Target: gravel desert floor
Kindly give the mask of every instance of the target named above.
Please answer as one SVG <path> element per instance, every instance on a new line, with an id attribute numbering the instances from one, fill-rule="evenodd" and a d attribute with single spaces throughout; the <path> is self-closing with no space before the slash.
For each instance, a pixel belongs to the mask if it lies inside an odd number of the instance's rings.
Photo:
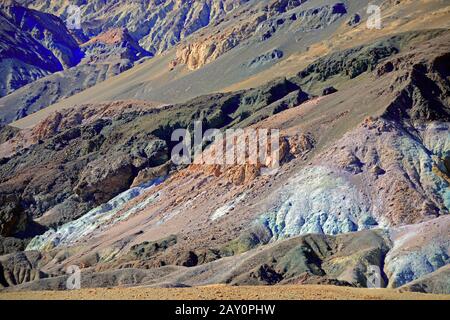
<path id="1" fill-rule="evenodd" d="M 450 300 L 450 295 L 438 295 L 404 292 L 387 289 L 361 289 L 327 286 L 310 285 L 298 286 L 275 286 L 268 288 L 267 286 L 249 287 L 213 286 L 189 288 L 126 288 L 104 289 L 84 289 L 76 291 L 47 291 L 25 292 L 8 292 L 0 293 L 0 300 Z"/>

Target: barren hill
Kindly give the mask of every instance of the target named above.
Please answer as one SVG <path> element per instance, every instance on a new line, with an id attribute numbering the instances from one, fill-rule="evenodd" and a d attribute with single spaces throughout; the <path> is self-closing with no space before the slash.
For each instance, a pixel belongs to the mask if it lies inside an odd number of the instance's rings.
<path id="1" fill-rule="evenodd" d="M 325 285 L 365 288 L 373 286 L 374 272 L 378 274 L 376 285 L 386 289 L 384 297 L 396 298 L 402 292 L 449 294 L 450 231 L 450 32 L 448 26 L 449 6 L 443 1 L 374 1 L 382 7 L 382 29 L 367 29 L 367 1 L 266 1 L 201 1 L 190 7 L 186 1 L 112 1 L 102 7 L 97 1 L 82 8 L 87 17 L 83 30 L 91 39 L 82 46 L 91 57 L 106 59 L 133 52 L 132 57 L 148 54 L 148 59 L 119 74 L 0 129 L 0 284 L 9 297 L 11 291 L 65 290 L 68 266 L 80 267 L 82 288 L 136 287 L 155 288 L 184 288 L 226 285 L 241 286 L 244 293 L 248 286 L 276 286 Z M 213 162 L 229 147 L 223 139 L 204 142 L 191 163 L 180 163 L 172 156 L 178 146 L 171 136 L 179 129 L 193 130 L 201 122 L 201 133 L 234 131 L 235 149 L 244 151 L 245 161 L 255 148 L 266 157 L 255 162 Z M 66 1 L 35 2 L 34 8 L 65 13 Z M 272 129 L 266 149 L 251 139 L 252 132 Z M 0 100 L 9 106 L 22 98 L 37 81 Z M 149 30 L 143 30 L 137 16 L 155 19 Z M 167 16 L 152 18 L 148 8 L 161 9 Z M 339 289 L 336 294 L 354 298 L 358 291 Z M 115 25 L 105 31 L 94 17 Z M 129 20 L 118 14 L 119 9 L 129 13 Z M 60 88 L 67 88 L 63 80 L 58 81 Z M 140 289 L 135 294 L 153 294 Z"/>

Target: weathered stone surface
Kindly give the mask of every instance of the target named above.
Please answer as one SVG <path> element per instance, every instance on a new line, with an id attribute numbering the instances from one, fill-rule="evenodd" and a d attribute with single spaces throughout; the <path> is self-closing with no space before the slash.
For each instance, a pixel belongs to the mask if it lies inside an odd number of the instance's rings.
<path id="1" fill-rule="evenodd" d="M 121 135 L 113 136 L 104 135 L 103 129 L 113 126 L 119 127 L 128 120 L 119 120 L 121 112 L 128 112 L 126 103 L 119 108 L 113 104 L 104 105 L 103 119 L 99 112 L 101 108 L 90 109 L 86 106 L 76 111 L 64 115 L 57 113 L 46 119 L 33 130 L 33 134 L 27 143 L 32 148 L 19 151 L 5 162 L 0 169 L 1 183 L 0 194 L 16 199 L 16 205 L 19 201 L 25 216 L 36 218 L 48 213 L 43 219 L 47 225 L 59 225 L 85 213 L 94 206 L 105 202 L 129 188 L 140 170 L 153 166 L 157 166 L 167 161 L 167 147 L 153 136 L 145 134 L 140 136 L 141 142 L 133 145 L 126 139 L 137 139 L 132 132 L 122 140 Z M 115 150 L 108 147 L 109 143 L 116 144 Z M 24 172 L 23 166 L 29 167 Z M 7 209 L 12 210 L 18 206 Z M 60 216 L 55 212 L 61 212 Z M 145 102 L 142 106 L 146 108 Z M 116 116 L 116 120 L 111 120 Z"/>
<path id="2" fill-rule="evenodd" d="M 418 280 L 444 267 L 442 276 L 446 274 L 445 268 L 450 262 L 450 233 L 449 235 L 450 216 L 447 215 L 442 217 L 416 225 L 411 225 L 396 229 L 391 232 L 391 237 L 393 241 L 393 247 L 386 257 L 385 264 L 385 271 L 390 280 L 389 286 L 396 288 Z M 446 289 L 448 294 L 448 281 L 443 280 L 442 284 L 447 283 Z M 441 287 L 441 291 L 445 288 Z M 434 280 L 430 279 L 431 283 Z"/>

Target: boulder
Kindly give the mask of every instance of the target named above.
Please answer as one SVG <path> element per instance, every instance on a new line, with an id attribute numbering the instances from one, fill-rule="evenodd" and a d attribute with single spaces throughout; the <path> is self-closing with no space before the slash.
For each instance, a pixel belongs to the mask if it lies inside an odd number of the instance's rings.
<path id="1" fill-rule="evenodd" d="M 325 96 L 332 94 L 337 92 L 338 90 L 331 86 L 332 87 L 328 87 L 324 89 L 323 90 L 322 95 Z"/>

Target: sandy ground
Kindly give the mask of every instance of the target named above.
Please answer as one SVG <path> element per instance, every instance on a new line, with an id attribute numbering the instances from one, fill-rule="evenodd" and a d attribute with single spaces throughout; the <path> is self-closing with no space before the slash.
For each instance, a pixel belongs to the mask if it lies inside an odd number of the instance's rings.
<path id="1" fill-rule="evenodd" d="M 126 289 L 122 288 L 108 289 L 84 289 L 77 291 L 64 291 L 58 292 L 54 291 L 36 292 L 0 292 L 0 300 L 450 300 L 450 295 L 435 295 L 416 293 L 401 293 L 395 290 L 385 289 L 361 289 L 327 286 L 307 285 L 309 286 L 285 286 L 263 287 L 244 287 L 214 286 L 178 289 L 180 288 L 132 288 Z"/>

